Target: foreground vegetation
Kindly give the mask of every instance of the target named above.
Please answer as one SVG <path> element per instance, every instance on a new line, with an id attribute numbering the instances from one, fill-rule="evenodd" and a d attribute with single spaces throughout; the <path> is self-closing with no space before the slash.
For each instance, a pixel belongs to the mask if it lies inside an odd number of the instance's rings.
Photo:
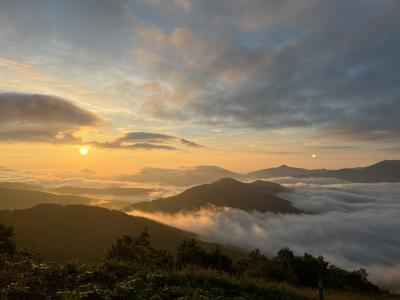
<path id="1" fill-rule="evenodd" d="M 364 269 L 349 272 L 329 264 L 321 257 L 316 258 L 310 255 L 296 256 L 288 249 L 283 249 L 273 258 L 268 258 L 257 250 L 252 251 L 246 256 L 234 261 L 217 247 L 210 251 L 206 251 L 194 240 L 185 241 L 178 247 L 175 258 L 166 251 L 153 248 L 149 241 L 149 234 L 146 230 L 138 237 L 123 236 L 111 246 L 103 262 L 87 264 L 76 261 L 62 264 L 41 261 L 40 256 L 33 251 L 17 249 L 12 240 L 12 229 L 0 225 L 0 277 L 1 299 L 283 299 L 318 299 L 317 287 L 319 278 L 323 276 L 326 289 L 326 299 L 398 299 L 369 282 Z"/>

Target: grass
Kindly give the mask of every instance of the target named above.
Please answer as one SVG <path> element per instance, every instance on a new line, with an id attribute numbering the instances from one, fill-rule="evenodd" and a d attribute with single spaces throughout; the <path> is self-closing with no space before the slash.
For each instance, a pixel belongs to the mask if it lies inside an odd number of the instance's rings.
<path id="1" fill-rule="evenodd" d="M 233 299 L 237 300 L 241 299 L 264 300 L 318 300 L 318 289 L 303 288 L 283 283 L 268 282 L 263 280 L 234 277 L 227 274 L 212 270 L 196 269 L 187 269 L 182 271 L 162 272 L 157 272 L 148 274 L 141 277 L 134 277 L 118 283 L 111 293 L 106 293 L 105 299 L 177 299 L 181 300 L 190 299 L 198 300 L 203 299 Z M 343 300 L 393 300 L 400 299 L 400 297 L 391 295 L 381 294 L 365 294 L 344 292 L 329 290 L 325 291 L 325 299 L 328 300 L 338 299 Z M 68 297 L 63 297 L 63 299 L 69 299 L 78 298 L 78 294 L 74 293 Z M 93 285 L 89 288 L 93 291 Z M 81 295 L 86 295 L 84 291 Z"/>

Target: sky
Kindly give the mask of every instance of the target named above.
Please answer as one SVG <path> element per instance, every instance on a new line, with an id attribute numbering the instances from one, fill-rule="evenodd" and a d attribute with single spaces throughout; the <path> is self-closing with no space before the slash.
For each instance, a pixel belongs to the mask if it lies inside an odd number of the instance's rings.
<path id="1" fill-rule="evenodd" d="M 88 0 L 84 1 L 40 0 L 1 0 L 0 5 L 0 167 L 21 169 L 93 169 L 111 173 L 134 171 L 146 167 L 170 168 L 203 165 L 216 165 L 238 171 L 247 171 L 284 164 L 310 168 L 335 168 L 368 165 L 380 160 L 398 158 L 400 147 L 400 37 L 398 12 L 400 4 L 398 0 L 308 1 L 268 0 L 229 1 L 171 0 Z M 81 155 L 82 148 L 87 149 L 87 155 Z"/>

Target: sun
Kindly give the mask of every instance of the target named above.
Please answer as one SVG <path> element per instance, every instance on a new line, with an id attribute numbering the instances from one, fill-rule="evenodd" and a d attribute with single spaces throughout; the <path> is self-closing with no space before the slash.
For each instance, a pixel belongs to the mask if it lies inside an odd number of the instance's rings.
<path id="1" fill-rule="evenodd" d="M 317 156 L 314 152 L 311 156 L 314 160 Z"/>
<path id="2" fill-rule="evenodd" d="M 83 147 L 81 147 L 79 151 L 82 156 L 86 156 L 89 152 L 89 148 L 85 146 Z"/>

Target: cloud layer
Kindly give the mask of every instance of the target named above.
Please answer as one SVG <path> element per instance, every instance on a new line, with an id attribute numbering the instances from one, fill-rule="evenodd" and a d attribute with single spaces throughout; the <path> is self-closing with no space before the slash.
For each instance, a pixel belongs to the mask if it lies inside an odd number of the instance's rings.
<path id="1" fill-rule="evenodd" d="M 180 146 L 195 148 L 201 148 L 201 146 L 195 142 L 169 135 L 159 133 L 147 132 L 130 132 L 125 134 L 121 137 L 114 140 L 110 142 L 92 142 L 92 145 L 103 148 L 120 149 L 130 149 L 132 150 L 137 149 L 152 150 L 156 149 L 163 150 L 178 150 Z"/>
<path id="2" fill-rule="evenodd" d="M 79 107 L 67 100 L 56 96 L 36 94 L 6 93 L 0 93 L 0 141 L 8 141 L 41 142 L 57 144 L 89 144 L 98 148 L 126 149 L 130 150 L 141 149 L 177 150 L 179 146 L 183 146 L 191 148 L 200 148 L 201 146 L 195 142 L 169 135 L 159 133 L 141 132 L 130 132 L 109 142 L 85 141 L 76 136 L 76 132 L 85 127 L 96 127 L 104 122 L 101 118 L 89 111 Z"/>
<path id="3" fill-rule="evenodd" d="M 290 152 L 302 152 L 296 146 L 300 139 L 306 145 L 335 145 L 339 141 L 355 148 L 342 149 L 357 155 L 366 143 L 368 150 L 378 152 L 380 148 L 393 153 L 400 142 L 398 133 L 400 105 L 399 68 L 400 36 L 397 13 L 400 3 L 396 0 L 340 0 L 328 2 L 323 0 L 295 1 L 256 0 L 206 1 L 196 0 L 88 1 L 83 4 L 77 0 L 56 3 L 46 0 L 35 3 L 8 0 L 0 3 L 0 33 L 2 60 L 0 86 L 6 90 L 45 91 L 71 98 L 78 97 L 92 107 L 97 106 L 105 118 L 119 128 L 145 132 L 167 127 L 171 133 L 179 126 L 179 132 L 191 140 L 217 129 L 223 129 L 224 137 L 213 132 L 211 138 L 228 141 L 229 137 L 238 136 L 249 145 L 248 137 L 271 138 L 269 142 L 280 140 L 284 148 L 292 141 Z M 256 149 L 265 150 L 262 145 L 256 144 Z"/>
<path id="4" fill-rule="evenodd" d="M 152 84 L 152 90 L 147 100 L 147 108 L 155 117 L 167 119 L 190 120 L 203 123 L 263 129 L 290 128 L 317 129 L 314 136 L 347 139 L 381 139 L 398 141 L 400 102 L 398 98 L 399 88 L 395 83 L 400 79 L 398 74 L 400 49 L 397 12 L 400 7 L 399 1 L 336 1 L 329 3 L 314 0 L 301 3 L 253 0 L 244 2 L 240 1 L 191 1 L 192 10 L 184 15 L 181 27 L 175 27 L 171 33 L 152 25 L 137 27 L 137 34 L 144 47 L 135 51 L 135 58 L 140 61 L 142 68 L 159 81 Z M 194 25 L 202 17 L 208 25 L 199 30 Z M 235 33 L 231 32 L 234 27 L 240 30 Z"/>
<path id="5" fill-rule="evenodd" d="M 400 196 L 400 184 L 352 184 L 346 183 L 336 184 L 320 184 L 299 182 L 287 186 L 296 188 L 292 193 L 282 196 L 291 200 L 294 205 L 311 213 L 306 215 L 279 215 L 255 213 L 251 214 L 240 210 L 226 208 L 219 210 L 201 210 L 194 214 L 179 214 L 175 215 L 157 214 L 151 214 L 134 211 L 133 214 L 151 218 L 158 221 L 186 230 L 195 232 L 208 239 L 226 243 L 246 249 L 258 248 L 271 255 L 281 248 L 287 246 L 291 248 L 297 253 L 309 252 L 316 255 L 321 254 L 334 263 L 347 268 L 354 268 L 365 267 L 371 274 L 372 280 L 392 289 L 397 289 L 400 284 L 400 253 L 400 241 L 398 237 L 400 204 L 398 200 Z"/>
<path id="6" fill-rule="evenodd" d="M 81 108 L 66 100 L 55 96 L 35 94 L 0 93 L 0 141 L 35 141 L 59 143 L 73 143 L 80 140 L 73 136 L 73 132 L 83 127 L 93 127 L 100 124 L 102 120 L 94 114 L 86 110 Z"/>

